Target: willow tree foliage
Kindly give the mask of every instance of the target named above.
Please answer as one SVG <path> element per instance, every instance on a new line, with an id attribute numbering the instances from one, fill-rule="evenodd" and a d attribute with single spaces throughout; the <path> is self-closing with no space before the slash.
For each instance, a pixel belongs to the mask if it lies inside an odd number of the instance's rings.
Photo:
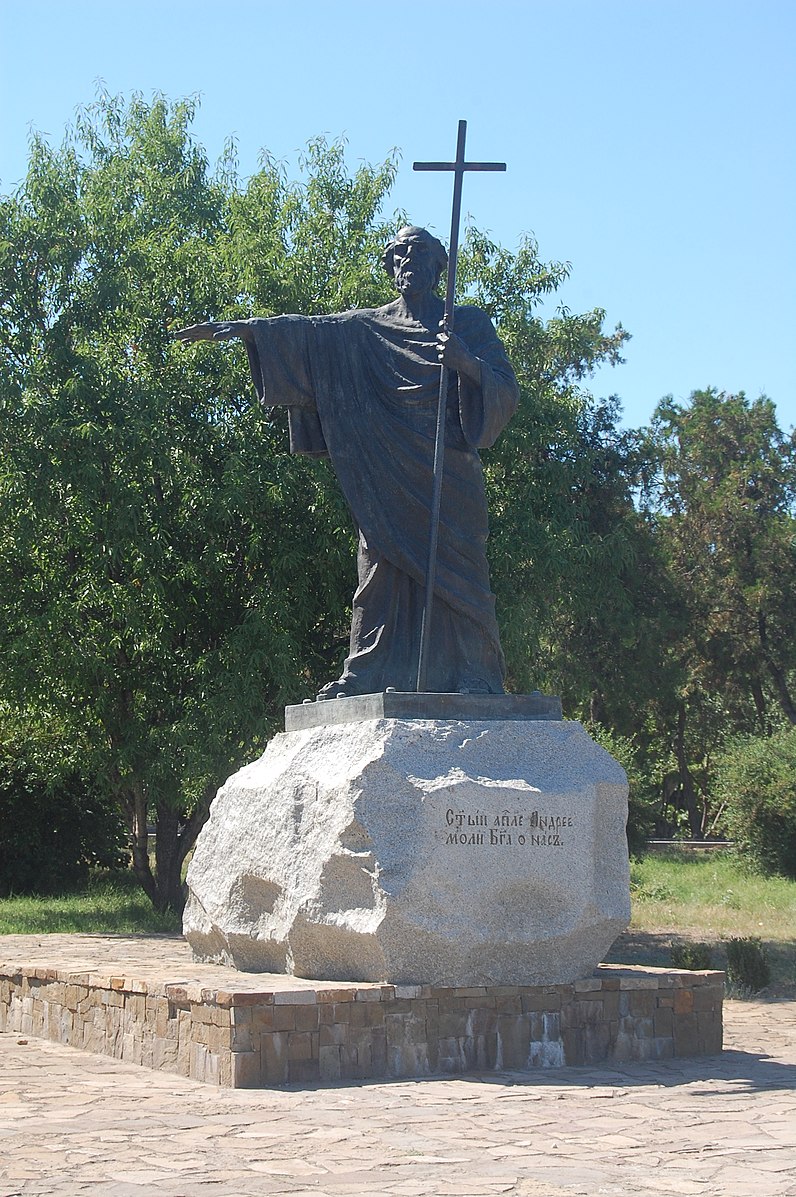
<path id="1" fill-rule="evenodd" d="M 561 285 L 568 273 L 565 264 L 540 262 L 535 242 L 525 242 L 514 255 L 471 231 L 463 256 L 464 276 L 470 298 L 488 311 L 498 325 L 518 375 L 522 394 L 521 407 L 495 447 L 484 455 L 490 493 L 492 569 L 512 689 L 548 688 L 563 695 L 568 712 L 613 726 L 625 734 L 631 729 L 628 689 L 635 688 L 637 703 L 652 682 L 652 662 L 659 656 L 659 628 L 665 613 L 666 586 L 648 520 L 636 510 L 634 499 L 647 463 L 640 436 L 620 429 L 617 400 L 594 401 L 584 384 L 598 364 L 618 364 L 628 334 L 620 327 L 606 333 L 601 309 L 578 316 L 562 308 L 552 320 L 541 321 L 536 308 Z"/>
<path id="2" fill-rule="evenodd" d="M 57 720 L 125 815 L 137 877 L 156 906 L 181 906 L 180 870 L 219 783 L 278 727 L 284 703 L 308 696 L 335 672 L 343 649 L 355 576 L 352 528 L 336 483 L 324 463 L 290 457 L 283 414 L 257 408 L 241 349 L 174 344 L 169 330 L 201 319 L 337 311 L 386 302 L 391 288 L 378 263 L 381 249 L 396 224 L 381 215 L 396 172 L 393 160 L 348 172 L 342 144 L 311 141 L 297 182 L 268 157 L 254 176 L 241 182 L 230 154 L 213 170 L 190 132 L 193 104 L 102 97 L 82 114 L 61 149 L 34 138 L 27 177 L 18 192 L 0 200 L 0 505 L 1 692 L 25 716 Z M 488 462 L 494 528 L 493 560 L 512 678 L 520 687 L 566 671 L 552 633 L 568 628 L 571 661 L 591 619 L 595 640 L 633 655 L 640 639 L 635 614 L 622 617 L 625 590 L 638 553 L 647 550 L 612 409 L 589 406 L 581 381 L 598 362 L 618 360 L 625 333 L 604 333 L 602 312 L 540 321 L 535 306 L 565 278 L 565 267 L 543 265 L 532 242 L 509 254 L 472 231 L 462 260 L 466 293 L 492 313 L 517 365 L 523 392 L 522 410 Z M 612 684 L 609 677 L 594 683 L 587 664 L 569 686 L 579 701 Z M 146 852 L 149 821 L 157 826 L 154 866 Z"/>

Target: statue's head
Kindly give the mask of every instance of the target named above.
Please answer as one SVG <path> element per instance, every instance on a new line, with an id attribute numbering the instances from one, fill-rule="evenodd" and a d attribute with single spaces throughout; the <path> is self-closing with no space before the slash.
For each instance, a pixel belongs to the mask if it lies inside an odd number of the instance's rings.
<path id="1" fill-rule="evenodd" d="M 447 268 L 448 256 L 442 243 L 425 229 L 414 226 L 406 226 L 399 230 L 394 239 L 386 247 L 383 257 L 384 269 L 394 281 L 397 289 L 402 292 L 432 290 L 438 286 L 442 273 Z"/>

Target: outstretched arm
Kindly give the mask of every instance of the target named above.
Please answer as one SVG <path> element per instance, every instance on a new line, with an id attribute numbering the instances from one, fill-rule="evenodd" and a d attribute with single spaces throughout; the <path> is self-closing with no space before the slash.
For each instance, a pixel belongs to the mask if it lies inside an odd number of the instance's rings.
<path id="1" fill-rule="evenodd" d="M 239 338 L 247 342 L 253 342 L 253 332 L 250 324 L 246 321 L 231 321 L 227 322 L 213 322 L 201 323 L 177 330 L 172 334 L 175 339 L 187 342 L 192 342 L 202 340 L 222 340 Z"/>

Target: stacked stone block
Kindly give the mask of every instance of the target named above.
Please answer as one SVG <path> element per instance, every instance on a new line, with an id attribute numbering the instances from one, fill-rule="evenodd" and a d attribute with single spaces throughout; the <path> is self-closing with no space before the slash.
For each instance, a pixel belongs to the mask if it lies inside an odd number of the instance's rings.
<path id="1" fill-rule="evenodd" d="M 592 977 L 569 984 L 542 986 L 443 987 L 318 983 L 312 988 L 267 990 L 236 992 L 206 988 L 196 984 L 162 984 L 88 974 L 62 974 L 56 968 L 0 969 L 0 1031 L 39 1037 L 213 1084 L 234 1087 L 321 1084 L 358 1080 L 506 1070 L 531 1071 L 544 1068 L 646 1060 L 719 1053 L 722 1045 L 723 974 L 600 966 Z"/>

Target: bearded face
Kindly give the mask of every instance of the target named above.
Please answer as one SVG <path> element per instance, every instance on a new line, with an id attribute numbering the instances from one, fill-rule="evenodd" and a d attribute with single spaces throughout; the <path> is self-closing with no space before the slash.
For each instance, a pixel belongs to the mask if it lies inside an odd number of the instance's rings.
<path id="1" fill-rule="evenodd" d="M 392 248 L 393 275 L 396 287 L 401 294 L 407 297 L 415 296 L 430 292 L 435 288 L 439 276 L 440 264 L 433 240 L 425 230 L 407 228 L 400 231 Z"/>

